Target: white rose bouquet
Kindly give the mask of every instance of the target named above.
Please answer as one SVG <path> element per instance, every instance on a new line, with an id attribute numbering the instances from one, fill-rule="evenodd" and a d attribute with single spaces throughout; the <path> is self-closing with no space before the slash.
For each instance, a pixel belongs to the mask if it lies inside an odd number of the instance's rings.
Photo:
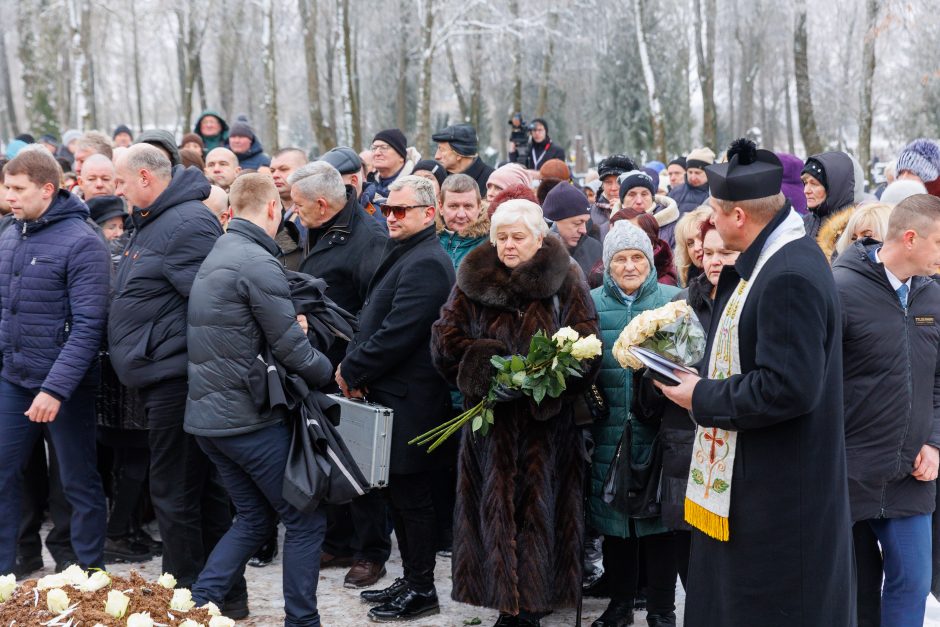
<path id="1" fill-rule="evenodd" d="M 660 308 L 643 312 L 636 316 L 621 333 L 614 345 L 612 353 L 623 368 L 640 369 L 644 364 L 632 354 L 631 349 L 638 347 L 645 348 L 686 367 L 692 367 L 701 360 L 704 355 L 706 342 L 705 332 L 695 313 L 685 301 L 674 301 Z"/>
<path id="2" fill-rule="evenodd" d="M 510 392 L 511 396 L 528 395 L 539 405 L 546 396 L 557 398 L 566 390 L 566 377 L 581 377 L 585 367 L 583 362 L 601 355 L 602 349 L 601 341 L 593 334 L 583 337 L 569 327 L 564 327 L 549 338 L 544 331 L 537 331 L 531 340 L 528 354 L 505 357 L 495 356 L 490 360 L 496 371 L 491 381 L 488 394 L 478 404 L 451 420 L 411 440 L 409 444 L 422 446 L 430 443 L 428 450 L 429 454 L 469 422 L 474 433 L 486 436 L 494 424 L 494 406 Z"/>

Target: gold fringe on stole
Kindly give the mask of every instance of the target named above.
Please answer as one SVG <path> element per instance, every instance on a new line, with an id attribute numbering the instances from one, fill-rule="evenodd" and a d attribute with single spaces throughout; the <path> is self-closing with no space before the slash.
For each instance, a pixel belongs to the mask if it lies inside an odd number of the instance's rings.
<path id="1" fill-rule="evenodd" d="M 729 541 L 729 523 L 728 518 L 723 517 L 708 510 L 688 498 L 685 498 L 684 516 L 685 520 L 692 526 L 713 538 L 720 541 Z"/>

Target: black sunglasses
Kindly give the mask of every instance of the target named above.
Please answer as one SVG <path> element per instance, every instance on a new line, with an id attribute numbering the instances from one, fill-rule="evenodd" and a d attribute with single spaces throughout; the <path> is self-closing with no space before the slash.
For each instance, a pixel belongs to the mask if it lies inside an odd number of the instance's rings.
<path id="1" fill-rule="evenodd" d="M 394 214 L 396 220 L 400 220 L 404 218 L 409 209 L 418 208 L 425 208 L 430 205 L 409 205 L 399 206 L 386 204 L 381 207 L 381 212 L 386 218 L 390 216 L 390 214 Z"/>

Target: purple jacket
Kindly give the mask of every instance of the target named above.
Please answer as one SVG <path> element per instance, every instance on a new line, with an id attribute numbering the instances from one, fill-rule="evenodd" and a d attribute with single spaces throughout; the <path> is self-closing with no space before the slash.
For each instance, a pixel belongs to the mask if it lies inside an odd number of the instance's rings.
<path id="1" fill-rule="evenodd" d="M 67 191 L 59 190 L 46 212 L 37 221 L 15 221 L 0 237 L 0 349 L 3 361 L 0 376 L 12 383 L 33 390 L 40 389 L 62 400 L 67 400 L 73 392 L 89 374 L 89 367 L 96 361 L 106 326 L 109 294 L 110 262 L 107 247 L 88 223 L 89 210 L 81 200 Z"/>

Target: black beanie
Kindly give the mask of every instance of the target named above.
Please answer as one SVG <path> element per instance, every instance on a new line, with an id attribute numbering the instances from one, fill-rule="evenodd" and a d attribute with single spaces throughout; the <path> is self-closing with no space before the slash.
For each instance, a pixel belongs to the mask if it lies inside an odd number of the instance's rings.
<path id="1" fill-rule="evenodd" d="M 407 159 L 407 139 L 403 132 L 396 128 L 381 131 L 374 136 L 373 143 L 377 140 L 385 142 L 404 159 Z"/>
<path id="2" fill-rule="evenodd" d="M 828 182 L 826 172 L 822 162 L 814 158 L 810 157 L 806 162 L 800 174 L 808 174 L 816 179 L 825 188 L 828 194 Z"/>
<path id="3" fill-rule="evenodd" d="M 413 172 L 424 171 L 430 172 L 436 179 L 440 185 L 443 185 L 448 173 L 442 164 L 432 159 L 425 159 L 416 163 L 413 169 Z"/>
<path id="4" fill-rule="evenodd" d="M 229 137 L 246 137 L 252 139 L 254 142 L 255 136 L 252 128 L 247 122 L 237 121 L 230 126 L 229 133 Z"/>
<path id="5" fill-rule="evenodd" d="M 684 169 L 686 169 L 686 158 L 683 156 L 679 156 L 668 163 L 667 167 L 673 165 L 678 165 Z"/>

